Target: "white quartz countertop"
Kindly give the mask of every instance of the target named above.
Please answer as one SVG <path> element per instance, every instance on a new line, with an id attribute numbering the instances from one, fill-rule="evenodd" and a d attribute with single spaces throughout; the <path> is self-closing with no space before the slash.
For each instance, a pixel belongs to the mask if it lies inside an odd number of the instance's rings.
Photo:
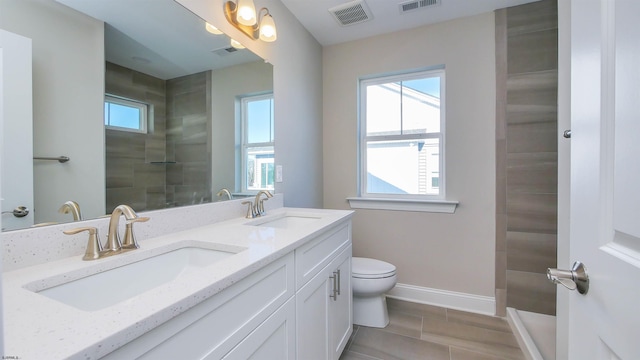
<path id="1" fill-rule="evenodd" d="M 140 249 L 93 261 L 83 261 L 81 255 L 3 273 L 3 293 L 5 348 L 3 356 L 27 360 L 56 359 L 96 359 L 101 357 L 237 282 L 271 262 L 285 255 L 314 237 L 329 226 L 348 220 L 352 211 L 296 208 L 279 208 L 262 217 L 251 220 L 243 217 L 140 241 Z M 180 276 L 171 281 L 109 307 L 94 311 L 84 311 L 32 291 L 47 288 L 161 254 L 183 246 L 203 245 L 236 252 L 245 249 L 216 263 Z M 314 221 L 288 227 L 254 226 L 259 223 L 286 216 L 313 217 Z M 139 226 L 155 226 L 152 220 Z M 130 280 L 125 277 L 122 282 Z"/>

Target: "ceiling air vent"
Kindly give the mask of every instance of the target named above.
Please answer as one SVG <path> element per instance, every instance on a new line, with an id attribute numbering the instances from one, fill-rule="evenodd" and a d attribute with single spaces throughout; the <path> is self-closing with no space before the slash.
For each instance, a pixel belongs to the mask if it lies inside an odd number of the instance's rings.
<path id="1" fill-rule="evenodd" d="M 328 9 L 329 12 L 334 16 L 338 23 L 342 26 L 352 25 L 364 22 L 369 20 L 373 18 L 372 14 L 366 5 L 365 1 L 359 0 L 347 3 Z"/>
<path id="2" fill-rule="evenodd" d="M 400 13 L 404 13 L 432 6 L 440 5 L 441 0 L 413 0 L 405 2 L 399 4 Z"/>
<path id="3" fill-rule="evenodd" d="M 212 50 L 212 53 L 221 57 L 223 57 L 231 54 L 239 50 L 233 47 L 224 47 L 226 48 L 215 49 L 217 50 Z"/>

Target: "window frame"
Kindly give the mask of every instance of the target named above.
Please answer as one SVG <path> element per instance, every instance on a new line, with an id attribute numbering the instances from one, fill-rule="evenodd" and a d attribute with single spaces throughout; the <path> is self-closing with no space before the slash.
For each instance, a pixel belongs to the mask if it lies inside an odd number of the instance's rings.
<path id="1" fill-rule="evenodd" d="M 122 97 L 111 94 L 105 94 L 104 103 L 111 103 L 138 109 L 140 110 L 139 125 L 139 129 L 110 125 L 106 124 L 107 119 L 106 114 L 102 113 L 104 118 L 103 122 L 106 129 L 144 134 L 148 134 L 148 126 L 150 110 L 150 104 L 140 101 Z"/>
<path id="2" fill-rule="evenodd" d="M 271 100 L 272 104 L 271 112 L 274 113 L 274 99 L 273 92 L 267 92 L 264 93 L 239 96 L 238 100 L 240 125 L 240 130 L 241 134 L 240 139 L 241 142 L 240 147 L 240 189 L 241 193 L 256 193 L 261 190 L 268 190 L 273 192 L 275 188 L 275 115 L 272 116 L 270 127 L 270 137 L 272 141 L 268 142 L 248 143 L 248 104 L 253 101 L 259 101 L 267 99 Z M 274 176 L 272 188 L 249 189 L 247 185 L 247 177 L 248 149 L 257 147 L 273 147 L 274 161 L 273 170 Z"/>
<path id="3" fill-rule="evenodd" d="M 387 203 L 391 200 L 397 200 L 401 202 L 430 201 L 442 202 L 446 197 L 445 148 L 445 142 L 446 116 L 445 112 L 446 104 L 446 75 L 444 65 L 425 69 L 414 70 L 390 74 L 365 77 L 360 79 L 358 89 L 359 93 L 358 141 L 358 200 L 375 199 L 383 200 L 383 203 Z M 440 132 L 434 133 L 387 135 L 367 135 L 367 86 L 395 82 L 428 78 L 431 77 L 440 77 Z M 423 139 L 438 139 L 439 173 L 439 194 L 400 194 L 368 193 L 367 188 L 367 146 L 369 142 L 404 140 L 420 140 Z"/>

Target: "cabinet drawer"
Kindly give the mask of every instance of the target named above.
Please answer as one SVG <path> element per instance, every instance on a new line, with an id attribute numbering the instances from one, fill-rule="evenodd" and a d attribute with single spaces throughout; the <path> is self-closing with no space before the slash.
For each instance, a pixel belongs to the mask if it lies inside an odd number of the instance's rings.
<path id="1" fill-rule="evenodd" d="M 351 223 L 348 222 L 331 229 L 305 244 L 295 250 L 296 282 L 296 289 L 299 289 L 327 265 L 338 252 L 350 242 L 351 238 Z"/>
<path id="2" fill-rule="evenodd" d="M 206 356 L 220 358 L 236 345 L 294 294 L 293 273 L 294 258 L 292 253 L 268 265 L 234 285 L 206 300 L 108 355 L 107 359 L 137 358 L 144 359 L 174 358 L 179 359 L 200 359 Z"/>

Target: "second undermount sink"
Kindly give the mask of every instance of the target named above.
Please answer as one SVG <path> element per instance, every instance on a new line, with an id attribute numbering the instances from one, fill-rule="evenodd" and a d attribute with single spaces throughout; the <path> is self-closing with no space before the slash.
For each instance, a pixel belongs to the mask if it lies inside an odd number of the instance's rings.
<path id="1" fill-rule="evenodd" d="M 75 280 L 54 287 L 34 291 L 39 294 L 85 311 L 94 311 L 103 309 L 138 295 L 190 273 L 223 260 L 245 249 L 244 248 L 219 250 L 205 247 L 193 246 L 186 246 L 174 250 Z"/>
<path id="2" fill-rule="evenodd" d="M 285 213 L 283 214 L 279 214 L 272 216 L 267 216 L 263 218 L 259 218 L 248 223 L 246 225 L 258 226 L 262 226 L 276 228 L 289 228 L 307 225 L 311 224 L 316 221 L 322 218 L 321 216 L 313 214 L 297 213 Z"/>

